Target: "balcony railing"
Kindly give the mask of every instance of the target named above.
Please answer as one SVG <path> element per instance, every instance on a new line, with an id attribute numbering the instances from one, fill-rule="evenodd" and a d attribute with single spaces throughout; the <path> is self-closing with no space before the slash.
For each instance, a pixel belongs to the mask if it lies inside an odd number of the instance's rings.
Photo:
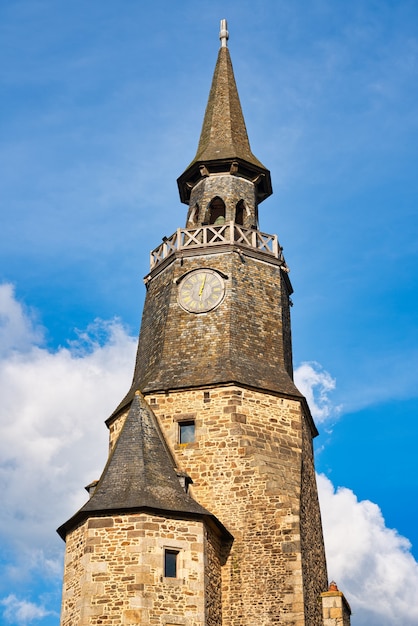
<path id="1" fill-rule="evenodd" d="M 174 253 L 180 251 L 220 246 L 227 244 L 234 244 L 244 248 L 251 248 L 275 257 L 285 263 L 281 248 L 276 235 L 266 234 L 254 229 L 243 228 L 232 221 L 221 225 L 207 225 L 189 229 L 178 228 L 174 234 L 167 238 L 156 248 L 150 253 L 150 268 L 153 269 Z"/>

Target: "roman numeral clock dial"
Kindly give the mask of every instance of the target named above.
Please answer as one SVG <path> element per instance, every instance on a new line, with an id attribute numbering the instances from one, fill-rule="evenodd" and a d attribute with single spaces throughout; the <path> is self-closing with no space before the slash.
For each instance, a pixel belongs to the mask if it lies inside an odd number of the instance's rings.
<path id="1" fill-rule="evenodd" d="M 223 279 L 216 271 L 208 269 L 199 269 L 191 272 L 184 277 L 179 286 L 178 295 L 178 301 L 181 307 L 187 311 L 193 313 L 204 313 L 213 309 L 219 305 L 224 298 L 225 290 L 225 285 Z"/>

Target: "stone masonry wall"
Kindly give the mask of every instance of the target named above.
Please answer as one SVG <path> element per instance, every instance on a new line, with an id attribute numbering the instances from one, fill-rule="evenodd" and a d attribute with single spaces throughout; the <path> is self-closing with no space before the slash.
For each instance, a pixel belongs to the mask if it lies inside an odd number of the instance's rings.
<path id="1" fill-rule="evenodd" d="M 304 499 L 303 523 L 301 528 L 301 489 L 306 479 L 310 485 L 308 491 L 314 494 L 316 489 L 309 475 L 305 480 L 302 461 L 304 418 L 300 402 L 231 385 L 218 388 L 150 394 L 146 397 L 158 417 L 163 431 L 180 468 L 188 473 L 194 481 L 192 492 L 195 498 L 219 518 L 235 537 L 231 553 L 222 570 L 223 626 L 270 626 L 278 623 L 295 626 L 320 624 L 321 603 L 303 577 L 303 569 L 325 580 L 322 537 L 313 495 Z M 194 443 L 178 444 L 178 425 L 181 420 L 195 420 L 196 434 Z M 307 547 L 311 532 L 317 542 L 317 554 L 322 553 L 317 569 L 312 569 L 309 554 L 300 545 Z M 307 614 L 312 621 L 305 620 L 305 603 L 308 602 Z M 313 507 L 311 519 L 308 512 Z"/>
<path id="2" fill-rule="evenodd" d="M 80 618 L 81 602 L 82 595 L 89 594 L 94 590 L 91 583 L 86 586 L 85 581 L 85 570 L 84 565 L 86 548 L 85 537 L 85 528 L 82 526 L 75 529 L 67 539 L 64 566 L 63 590 L 62 595 L 61 626 L 81 624 Z"/>
<path id="3" fill-rule="evenodd" d="M 303 439 L 301 501 L 301 543 L 302 559 L 304 563 L 303 580 L 305 603 L 305 621 L 310 626 L 323 626 L 322 615 L 318 609 L 319 599 L 328 586 L 327 574 L 322 527 L 314 465 L 312 439 L 307 424 L 303 421 Z"/>
<path id="4" fill-rule="evenodd" d="M 257 205 L 256 200 L 256 190 L 253 183 L 243 178 L 232 176 L 228 174 L 221 176 L 214 176 L 204 178 L 195 185 L 192 191 L 190 199 L 190 207 L 199 206 L 199 217 L 198 222 L 200 224 L 209 222 L 209 206 L 214 197 L 218 196 L 222 198 L 226 205 L 225 217 L 226 221 L 235 220 L 236 207 L 239 201 L 243 200 L 248 211 L 244 215 L 244 226 L 253 228 L 257 221 L 256 214 Z M 191 223 L 187 223 L 185 227 L 191 227 Z"/>
<path id="5" fill-rule="evenodd" d="M 206 551 L 205 586 L 206 615 L 207 619 L 205 626 L 219 626 L 223 624 L 222 617 L 222 597 L 221 568 L 223 560 L 223 556 L 222 552 L 223 548 L 219 537 L 211 531 L 207 534 Z"/>
<path id="6" fill-rule="evenodd" d="M 112 421 L 109 425 L 109 455 L 112 451 L 122 428 L 126 420 L 129 410 L 129 409 L 122 412 L 117 419 Z"/>
<path id="7" fill-rule="evenodd" d="M 220 596 L 214 599 L 212 587 L 220 577 L 219 546 L 216 538 L 201 520 L 180 520 L 144 513 L 91 518 L 70 533 L 67 539 L 61 622 L 61 626 L 113 626 L 145 624 L 152 626 L 221 626 Z M 165 578 L 163 566 L 164 548 L 179 550 L 177 578 Z M 205 585 L 209 588 L 210 607 L 206 597 Z"/>
<path id="8" fill-rule="evenodd" d="M 350 620 L 351 610 L 345 598 L 343 593 L 337 589 L 332 591 L 332 587 L 336 584 L 331 583 L 330 590 L 321 594 L 322 598 L 323 616 L 323 626 L 350 626 Z"/>
<path id="9" fill-rule="evenodd" d="M 289 296 L 286 278 L 275 258 L 267 255 L 261 261 L 231 249 L 227 252 L 175 260 L 149 282 L 142 320 L 133 386 L 143 393 L 228 382 L 238 382 L 244 385 L 281 393 L 297 395 L 292 379 L 290 340 Z M 188 272 L 202 267 L 212 269 L 224 276 L 225 296 L 219 306 L 209 312 L 196 315 L 183 310 L 178 301 L 179 283 Z"/>

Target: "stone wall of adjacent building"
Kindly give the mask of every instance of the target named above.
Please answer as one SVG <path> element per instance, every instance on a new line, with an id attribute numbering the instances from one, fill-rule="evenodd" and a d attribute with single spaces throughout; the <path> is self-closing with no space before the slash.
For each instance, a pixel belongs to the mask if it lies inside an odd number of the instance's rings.
<path id="1" fill-rule="evenodd" d="M 199 520 L 180 520 L 147 513 L 106 516 L 88 519 L 67 536 L 61 626 L 113 626 L 145 624 L 153 626 L 221 626 L 221 596 L 214 595 L 214 588 L 219 584 L 220 566 L 219 541 L 211 528 Z M 164 549 L 179 550 L 177 578 L 164 578 Z"/>
<path id="2" fill-rule="evenodd" d="M 318 594 L 326 588 L 326 576 L 322 537 L 318 514 L 311 450 L 308 459 L 302 459 L 310 440 L 310 432 L 307 426 L 305 446 L 303 434 L 305 419 L 300 402 L 231 385 L 217 388 L 150 394 L 146 398 L 159 419 L 162 430 L 180 469 L 188 473 L 193 480 L 192 493 L 197 500 L 217 517 L 234 536 L 234 543 L 222 569 L 221 591 L 223 610 L 223 626 L 270 626 L 277 623 L 297 626 L 319 624 L 322 617 L 320 599 L 304 578 L 303 570 L 317 577 L 319 588 L 325 580 L 325 587 L 318 589 Z M 178 443 L 179 422 L 194 420 L 196 426 L 195 441 L 187 444 Z M 308 548 L 310 536 L 315 537 L 315 550 L 311 555 Z M 219 578 L 211 582 L 214 599 Z M 311 621 L 305 620 L 305 611 Z"/>
<path id="3" fill-rule="evenodd" d="M 336 585 L 332 582 L 329 587 L 329 591 L 322 593 L 323 626 L 350 626 L 351 609 L 343 593 L 339 591 Z"/>

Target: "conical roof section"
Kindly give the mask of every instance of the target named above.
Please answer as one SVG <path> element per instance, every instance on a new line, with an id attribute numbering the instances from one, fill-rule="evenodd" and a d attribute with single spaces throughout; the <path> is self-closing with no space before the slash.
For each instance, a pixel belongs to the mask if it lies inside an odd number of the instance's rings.
<path id="1" fill-rule="evenodd" d="M 234 75 L 230 54 L 226 43 L 228 36 L 226 29 L 226 20 L 221 20 L 221 45 L 218 55 L 196 156 L 177 181 L 182 202 L 187 203 L 190 196 L 190 190 L 199 179 L 199 166 L 204 165 L 211 172 L 229 171 L 233 162 L 239 165 L 239 174 L 251 179 L 255 179 L 261 175 L 263 180 L 259 190 L 260 201 L 272 194 L 270 173 L 265 167 L 254 155 L 251 150 Z"/>
<path id="2" fill-rule="evenodd" d="M 192 163 L 198 161 L 205 162 L 220 159 L 239 158 L 253 164 L 257 167 L 265 169 L 263 165 L 253 154 L 250 147 L 248 136 L 234 75 L 229 49 L 225 46 L 220 48 L 215 69 L 203 123 L 200 139 L 196 155 Z"/>
<path id="3" fill-rule="evenodd" d="M 127 418 L 92 497 L 72 518 L 58 529 L 58 533 L 64 538 L 68 532 L 83 520 L 96 514 L 107 515 L 117 512 L 145 510 L 161 511 L 188 517 L 210 517 L 225 533 L 225 529 L 212 515 L 185 492 L 179 481 L 172 456 L 164 440 L 155 415 L 140 392 L 137 392 L 132 402 Z"/>

